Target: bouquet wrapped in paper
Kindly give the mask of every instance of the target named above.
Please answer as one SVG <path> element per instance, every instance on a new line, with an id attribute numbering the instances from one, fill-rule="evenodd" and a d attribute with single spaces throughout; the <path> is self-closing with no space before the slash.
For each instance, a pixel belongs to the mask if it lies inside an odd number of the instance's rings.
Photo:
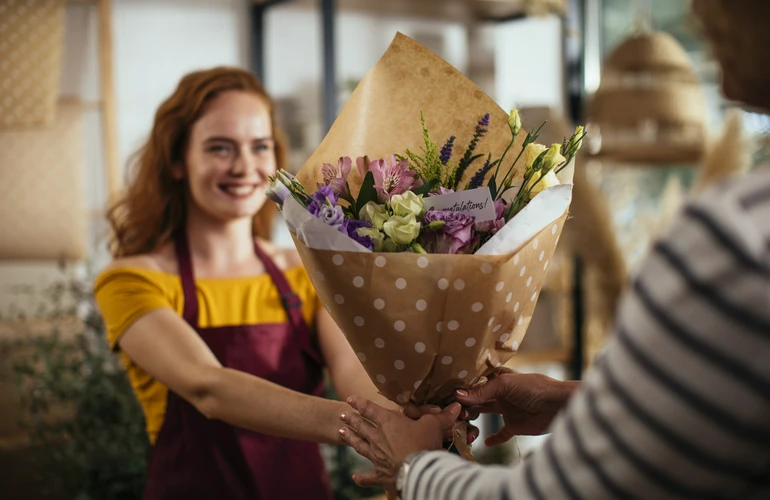
<path id="1" fill-rule="evenodd" d="M 546 147 L 536 143 L 537 133 L 523 133 L 517 111 L 506 113 L 456 69 L 406 36 L 398 34 L 382 58 L 359 84 L 320 146 L 294 177 L 283 171 L 273 178 L 269 196 L 281 205 L 282 213 L 321 301 L 344 333 L 380 393 L 400 404 L 447 404 L 456 388 L 468 388 L 491 376 L 515 354 L 524 337 L 571 201 L 571 180 L 561 184 L 556 174 L 570 165 L 582 141 L 582 127 L 562 143 Z"/>

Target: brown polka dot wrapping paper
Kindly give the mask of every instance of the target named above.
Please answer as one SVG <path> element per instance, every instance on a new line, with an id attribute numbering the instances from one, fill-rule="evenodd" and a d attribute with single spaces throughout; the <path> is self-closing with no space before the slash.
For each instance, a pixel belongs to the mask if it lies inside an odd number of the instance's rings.
<path id="1" fill-rule="evenodd" d="M 343 332 L 381 394 L 398 403 L 447 402 L 455 388 L 466 388 L 495 372 L 515 354 L 525 335 L 571 201 L 571 183 L 545 189 L 474 255 L 457 255 L 371 252 L 316 218 L 289 197 L 283 207 L 283 215 L 319 297 Z M 322 143 L 297 174 L 300 181 L 312 193 L 322 180 L 321 165 L 343 156 L 379 158 L 409 149 L 418 151 L 423 140 L 419 115 L 422 110 L 433 141 L 441 142 L 456 134 L 459 144 L 467 143 L 480 116 L 490 113 L 490 130 L 479 143 L 478 150 L 499 158 L 510 141 L 508 114 L 448 63 L 404 35 L 398 34 L 384 55 L 359 84 Z M 359 190 L 361 180 L 354 168 L 348 181 L 353 194 Z M 522 132 L 511 150 L 516 154 L 521 150 Z"/>

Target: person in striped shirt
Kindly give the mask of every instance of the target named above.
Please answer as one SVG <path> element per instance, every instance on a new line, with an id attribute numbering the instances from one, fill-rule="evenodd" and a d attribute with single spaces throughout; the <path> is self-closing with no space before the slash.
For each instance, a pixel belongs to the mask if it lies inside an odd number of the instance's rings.
<path id="1" fill-rule="evenodd" d="M 506 374 L 471 392 L 457 392 L 457 399 L 466 409 L 455 403 L 442 412 L 413 421 L 356 396 L 347 400 L 354 410 L 341 414 L 343 440 L 374 463 L 374 471 L 355 475 L 358 484 L 378 484 L 406 499 L 569 499 L 770 498 L 770 167 L 757 167 L 748 174 L 716 186 L 688 204 L 666 234 L 655 245 L 622 302 L 611 341 L 582 384 L 556 381 L 540 375 Z M 723 68 L 723 90 L 728 98 L 770 110 L 770 2 L 763 0 L 694 0 L 694 7 L 714 45 L 715 54 Z M 504 416 L 505 427 L 487 441 L 498 445 L 516 434 L 551 433 L 544 445 L 515 467 L 479 466 L 440 450 L 442 429 L 450 427 L 463 411 L 471 416 L 476 411 L 497 412 Z"/>

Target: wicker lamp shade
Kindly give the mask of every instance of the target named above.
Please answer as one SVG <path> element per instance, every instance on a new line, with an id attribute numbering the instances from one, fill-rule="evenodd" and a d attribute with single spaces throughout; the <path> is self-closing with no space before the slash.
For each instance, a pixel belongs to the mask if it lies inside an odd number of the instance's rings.
<path id="1" fill-rule="evenodd" d="M 704 152 L 706 139 L 706 108 L 705 99 L 691 62 L 684 50 L 672 36 L 660 32 L 643 32 L 632 35 L 617 47 L 605 61 L 601 83 L 590 105 L 588 119 L 590 144 L 590 152 L 603 159 L 618 162 L 651 164 L 662 163 L 684 163 L 697 162 Z"/>

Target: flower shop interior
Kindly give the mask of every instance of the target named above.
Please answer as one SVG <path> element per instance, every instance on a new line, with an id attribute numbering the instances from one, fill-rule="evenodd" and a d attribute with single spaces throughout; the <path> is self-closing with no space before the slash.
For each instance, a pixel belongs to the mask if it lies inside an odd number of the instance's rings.
<path id="1" fill-rule="evenodd" d="M 586 125 L 585 145 L 576 159 L 571 209 L 524 342 L 507 367 L 518 371 L 543 373 L 558 379 L 581 379 L 605 345 L 621 294 L 648 250 L 688 197 L 727 175 L 740 175 L 770 156 L 770 119 L 721 98 L 719 70 L 686 0 L 4 0 L 0 2 L 0 428 L 0 496 L 8 500 L 27 498 L 128 499 L 141 497 L 149 449 L 142 414 L 121 365 L 104 340 L 104 327 L 91 295 L 94 278 L 110 261 L 106 208 L 125 185 L 128 160 L 147 137 L 156 109 L 186 72 L 218 66 L 239 66 L 257 75 L 274 100 L 277 121 L 289 140 L 288 170 L 295 174 L 320 143 L 357 85 L 400 31 L 440 56 L 466 76 L 505 110 L 518 109 L 528 128 L 545 121 L 540 143 L 560 143 L 578 125 Z M 336 499 L 384 498 L 382 490 L 355 486 L 350 475 L 369 464 L 345 446 L 324 445 L 322 449 Z M 520 437 L 504 445 L 488 449 L 481 438 L 472 445 L 475 458 L 482 463 L 512 465 L 542 444 L 544 437 Z M 503 425 L 500 417 L 485 414 L 475 422 L 485 436 Z M 273 240 L 281 246 L 295 245 L 281 220 L 274 227 Z"/>

